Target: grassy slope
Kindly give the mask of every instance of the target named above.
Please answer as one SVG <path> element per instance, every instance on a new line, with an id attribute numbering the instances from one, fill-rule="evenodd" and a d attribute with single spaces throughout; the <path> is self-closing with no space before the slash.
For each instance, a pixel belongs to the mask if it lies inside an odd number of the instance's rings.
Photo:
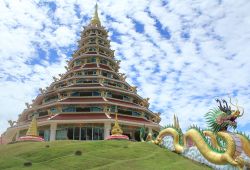
<path id="1" fill-rule="evenodd" d="M 73 169 L 112 170 L 155 170 L 167 169 L 182 170 L 194 170 L 211 169 L 209 168 L 193 162 L 183 157 L 152 144 L 135 142 L 121 141 L 100 141 L 90 142 L 68 141 L 55 141 L 57 142 L 45 143 L 20 143 L 0 146 L 0 169 L 19 169 L 17 170 L 26 169 L 33 169 L 37 170 L 42 169 L 50 170 L 55 169 L 65 169 L 69 170 Z M 32 161 L 32 167 L 24 167 L 23 163 L 28 161 Z M 78 156 L 74 155 L 76 150 L 82 151 L 82 155 Z M 45 147 L 47 145 L 51 146 L 49 148 Z"/>

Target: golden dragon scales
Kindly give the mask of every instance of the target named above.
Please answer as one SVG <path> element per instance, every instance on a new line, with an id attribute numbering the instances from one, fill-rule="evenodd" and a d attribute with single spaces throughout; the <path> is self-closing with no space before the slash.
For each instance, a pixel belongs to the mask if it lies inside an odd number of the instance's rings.
<path id="1" fill-rule="evenodd" d="M 174 148 L 174 152 L 183 153 L 185 149 L 195 145 L 199 151 L 203 156 L 206 159 L 210 162 L 219 165 L 225 165 L 230 164 L 241 169 L 248 163 L 240 156 L 243 151 L 250 158 L 250 139 L 247 135 L 238 132 L 234 133 L 227 131 L 231 127 L 236 128 L 237 124 L 235 120 L 243 115 L 244 109 L 240 110 L 238 104 L 234 105 L 237 109 L 232 110 L 225 100 L 216 100 L 219 104 L 218 108 L 213 109 L 208 112 L 205 116 L 210 130 L 202 130 L 196 126 L 191 126 L 184 135 L 180 129 L 178 119 L 174 118 L 174 125 L 168 126 L 159 133 L 155 140 L 152 140 L 152 136 L 150 133 L 147 137 L 147 140 L 152 142 L 155 144 L 161 144 L 164 137 L 168 136 L 172 136 L 173 140 Z M 230 99 L 230 103 L 232 104 Z"/>

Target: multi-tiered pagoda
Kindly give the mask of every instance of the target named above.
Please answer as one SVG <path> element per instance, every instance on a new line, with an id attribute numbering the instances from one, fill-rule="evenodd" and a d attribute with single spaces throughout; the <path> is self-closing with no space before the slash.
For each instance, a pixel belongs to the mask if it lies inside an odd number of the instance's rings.
<path id="1" fill-rule="evenodd" d="M 61 140 L 102 140 L 107 138 L 110 134 L 111 128 L 115 121 L 115 113 L 118 113 L 118 120 L 124 134 L 131 139 L 139 140 L 139 129 L 142 127 L 147 127 L 151 133 L 159 131 L 160 126 L 159 123 L 161 120 L 158 113 L 154 113 L 148 109 L 149 105 L 148 98 L 144 99 L 137 94 L 136 87 L 129 85 L 126 81 L 126 77 L 123 73 L 119 73 L 119 65 L 120 61 L 115 59 L 114 52 L 110 47 L 110 40 L 108 40 L 108 31 L 102 26 L 98 16 L 97 5 L 94 15 L 89 25 L 85 27 L 81 34 L 81 38 L 79 42 L 78 48 L 73 55 L 72 59 L 68 61 L 65 67 L 67 71 L 63 74 L 59 74 L 59 78 L 54 77 L 54 81 L 50 86 L 45 89 L 40 89 L 40 94 L 33 100 L 31 104 L 26 103 L 27 107 L 19 117 L 16 123 L 10 122 L 11 126 L 3 135 L 5 143 L 25 135 L 31 121 L 34 116 L 36 117 L 38 126 L 39 136 L 43 136 L 46 141 Z"/>

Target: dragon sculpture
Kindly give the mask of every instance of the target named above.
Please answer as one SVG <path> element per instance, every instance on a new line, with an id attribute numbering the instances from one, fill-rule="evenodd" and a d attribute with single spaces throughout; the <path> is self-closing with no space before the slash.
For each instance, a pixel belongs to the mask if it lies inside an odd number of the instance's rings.
<path id="1" fill-rule="evenodd" d="M 248 163 L 240 156 L 243 151 L 250 158 L 250 138 L 246 135 L 242 133 L 237 132 L 233 133 L 228 131 L 230 127 L 236 129 L 237 125 L 236 119 L 244 115 L 244 109 L 237 104 L 235 105 L 231 103 L 231 97 L 230 99 L 230 104 L 236 108 L 234 110 L 229 106 L 225 100 L 216 99 L 216 102 L 218 102 L 219 106 L 209 111 L 205 116 L 207 124 L 208 124 L 209 130 L 203 130 L 194 125 L 189 128 L 185 134 L 183 134 L 179 126 L 174 125 L 170 125 L 164 128 L 159 134 L 155 140 L 150 141 L 158 145 L 162 143 L 164 137 L 168 136 L 172 136 L 173 140 L 174 148 L 174 152 L 182 154 L 186 149 L 192 146 L 196 146 L 200 153 L 210 162 L 217 165 L 225 165 L 230 164 L 241 169 Z"/>

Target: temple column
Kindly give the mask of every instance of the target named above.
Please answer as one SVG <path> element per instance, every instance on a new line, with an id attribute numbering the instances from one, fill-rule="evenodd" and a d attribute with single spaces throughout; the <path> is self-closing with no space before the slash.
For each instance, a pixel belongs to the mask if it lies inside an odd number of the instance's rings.
<path id="1" fill-rule="evenodd" d="M 148 132 L 152 134 L 152 127 L 148 127 Z"/>
<path id="2" fill-rule="evenodd" d="M 104 125 L 104 139 L 107 139 L 110 135 L 111 126 L 111 122 L 105 122 Z"/>
<path id="3" fill-rule="evenodd" d="M 56 136 L 57 123 L 56 125 L 56 123 L 52 123 L 50 126 L 50 141 L 54 141 Z"/>
<path id="4" fill-rule="evenodd" d="M 132 132 L 130 132 L 130 138 L 133 139 L 134 139 L 134 133 Z"/>

